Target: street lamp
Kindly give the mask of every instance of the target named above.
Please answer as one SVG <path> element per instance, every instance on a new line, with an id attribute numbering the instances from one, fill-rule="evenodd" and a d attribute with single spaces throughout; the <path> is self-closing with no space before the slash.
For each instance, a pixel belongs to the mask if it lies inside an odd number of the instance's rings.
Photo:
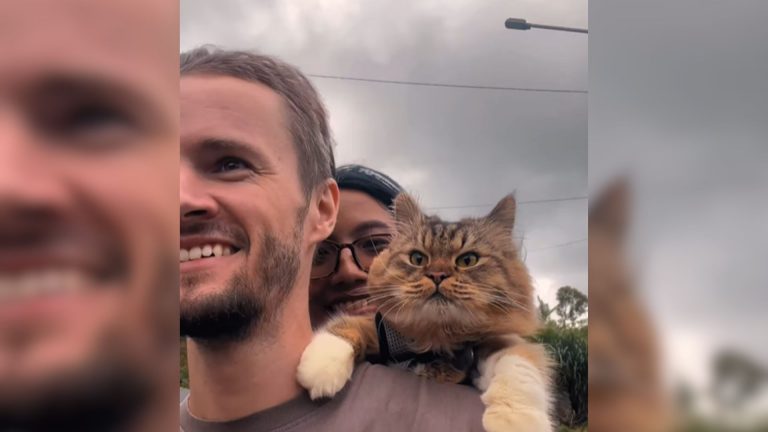
<path id="1" fill-rule="evenodd" d="M 505 27 L 509 29 L 528 30 L 532 28 L 536 28 L 552 30 L 572 32 L 581 33 L 588 33 L 587 29 L 574 28 L 570 27 L 553 26 L 528 23 L 525 19 L 513 18 L 508 18 L 505 22 Z"/>

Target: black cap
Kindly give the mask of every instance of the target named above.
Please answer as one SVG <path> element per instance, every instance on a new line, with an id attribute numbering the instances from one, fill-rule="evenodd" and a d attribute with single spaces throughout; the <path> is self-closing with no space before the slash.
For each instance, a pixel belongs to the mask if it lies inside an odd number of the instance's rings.
<path id="1" fill-rule="evenodd" d="M 341 190 L 348 189 L 357 190 L 367 194 L 387 207 L 391 207 L 395 198 L 402 190 L 401 186 L 387 175 L 373 169 L 363 166 L 355 164 L 349 164 L 337 168 L 336 173 L 336 180 Z"/>

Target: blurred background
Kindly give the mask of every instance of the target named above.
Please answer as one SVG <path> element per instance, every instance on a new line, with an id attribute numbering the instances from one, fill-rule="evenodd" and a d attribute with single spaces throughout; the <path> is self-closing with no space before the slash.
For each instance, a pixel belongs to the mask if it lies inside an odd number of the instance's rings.
<path id="1" fill-rule="evenodd" d="M 600 391 L 632 394 L 630 405 L 660 408 L 643 412 L 644 417 L 669 418 L 643 430 L 661 427 L 692 430 L 768 431 L 768 351 L 765 308 L 768 303 L 768 243 L 766 186 L 768 182 L 768 54 L 766 50 L 768 2 L 749 0 L 734 2 L 688 0 L 666 1 L 591 0 L 590 4 L 589 137 L 590 252 L 590 428 L 596 431 L 595 415 L 620 408 L 606 400 L 593 401 L 593 383 Z M 613 352 L 638 347 L 635 360 L 648 353 L 645 376 L 659 385 L 633 386 L 613 376 L 612 385 L 595 381 L 608 366 L 635 372 L 643 368 Z M 628 409 L 624 418 L 604 419 L 599 430 L 629 430 L 633 419 Z M 599 327 L 623 325 L 627 328 L 593 341 Z M 621 253 L 626 269 L 614 264 L 615 254 L 602 253 L 608 250 Z M 655 394 L 656 404 L 638 395 L 644 391 Z M 593 358 L 598 349 L 604 356 Z"/>

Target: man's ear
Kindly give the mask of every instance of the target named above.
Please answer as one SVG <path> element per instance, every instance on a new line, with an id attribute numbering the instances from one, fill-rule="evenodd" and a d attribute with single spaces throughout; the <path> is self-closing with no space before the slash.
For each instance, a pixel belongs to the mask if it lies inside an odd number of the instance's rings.
<path id="1" fill-rule="evenodd" d="M 336 222 L 339 209 L 340 197 L 339 187 L 334 179 L 327 179 L 325 182 L 317 186 L 311 199 L 308 215 L 311 219 L 308 228 L 309 229 L 308 238 L 311 243 L 317 243 L 329 237 L 333 232 Z"/>

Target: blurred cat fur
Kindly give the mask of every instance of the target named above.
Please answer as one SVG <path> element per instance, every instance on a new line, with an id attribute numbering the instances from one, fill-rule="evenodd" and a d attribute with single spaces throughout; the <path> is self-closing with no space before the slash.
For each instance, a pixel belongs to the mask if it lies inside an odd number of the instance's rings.
<path id="1" fill-rule="evenodd" d="M 589 221 L 589 275 L 590 305 L 588 350 L 589 350 L 588 404 L 590 432 L 664 432 L 672 429 L 674 414 L 670 408 L 670 402 L 663 389 L 659 361 L 658 343 L 653 324 L 636 291 L 631 271 L 628 266 L 626 251 L 630 211 L 630 187 L 627 179 L 620 179 L 611 184 L 590 202 Z"/>
<path id="2" fill-rule="evenodd" d="M 442 382 L 461 382 L 467 375 L 451 365 L 451 354 L 467 342 L 475 347 L 476 365 L 470 376 L 486 407 L 482 422 L 487 431 L 517 431 L 548 432 L 552 430 L 550 418 L 550 360 L 543 346 L 526 341 L 523 337 L 533 334 L 539 328 L 538 315 L 534 304 L 531 278 L 512 240 L 517 202 L 512 195 L 504 197 L 486 217 L 466 218 L 454 223 L 424 214 L 410 195 L 400 194 L 395 201 L 396 232 L 389 247 L 374 261 L 368 276 L 369 300 L 375 304 L 388 325 L 406 338 L 411 351 L 418 353 L 431 351 L 445 357 L 413 368 L 414 373 Z M 313 399 L 334 396 L 351 377 L 355 362 L 380 351 L 373 316 L 340 316 L 332 319 L 316 333 L 300 360 L 297 378 Z"/>

